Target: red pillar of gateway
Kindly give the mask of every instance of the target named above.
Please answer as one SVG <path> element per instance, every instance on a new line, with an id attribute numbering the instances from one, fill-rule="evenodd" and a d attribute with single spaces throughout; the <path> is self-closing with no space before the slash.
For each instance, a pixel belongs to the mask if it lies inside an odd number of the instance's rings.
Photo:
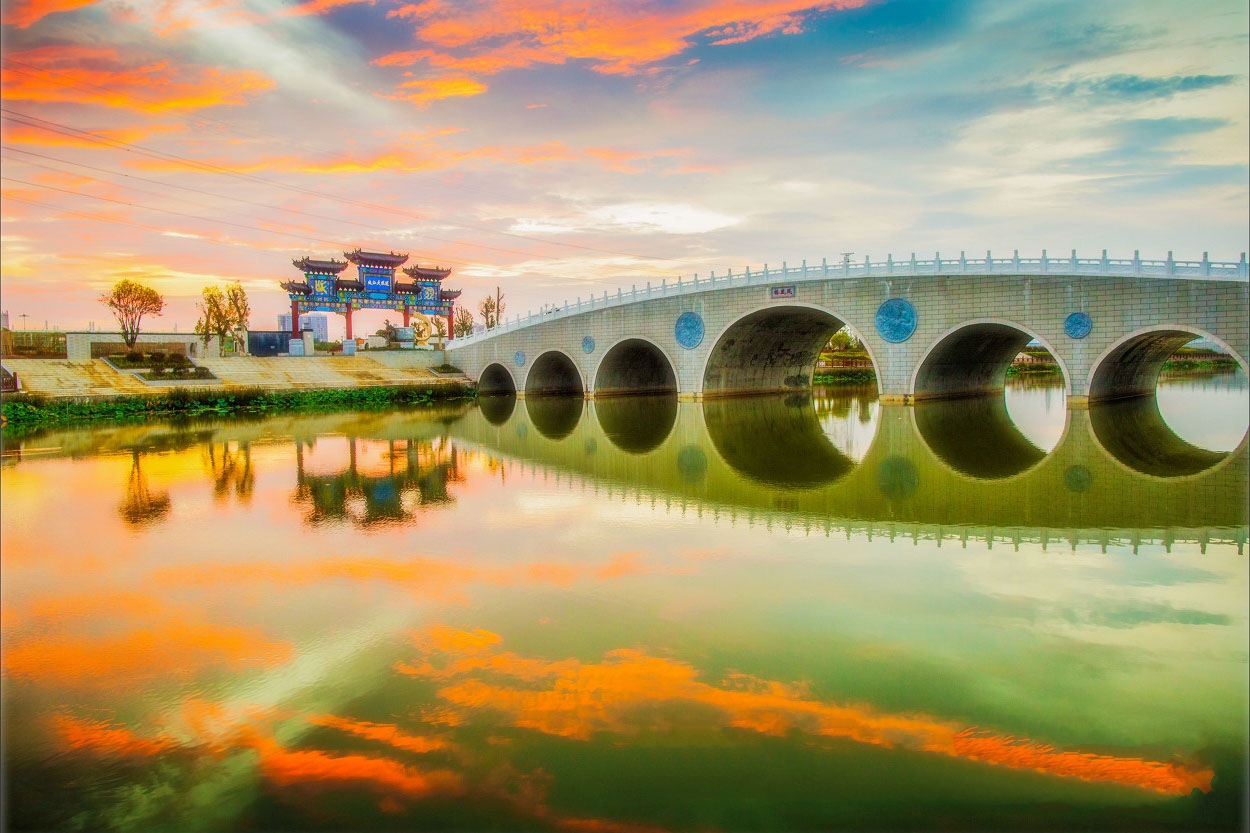
<path id="1" fill-rule="evenodd" d="M 293 338 L 299 338 L 301 335 L 301 330 L 299 322 L 299 304 L 298 300 L 291 300 L 291 334 Z"/>
<path id="2" fill-rule="evenodd" d="M 353 340 L 352 315 L 352 309 L 349 305 L 345 311 L 346 337 L 347 340 Z"/>
<path id="3" fill-rule="evenodd" d="M 407 329 L 410 325 L 410 308 L 406 306 L 403 309 L 403 327 Z"/>
<path id="4" fill-rule="evenodd" d="M 447 340 L 450 341 L 454 336 L 453 320 L 454 304 L 451 304 L 447 314 Z"/>

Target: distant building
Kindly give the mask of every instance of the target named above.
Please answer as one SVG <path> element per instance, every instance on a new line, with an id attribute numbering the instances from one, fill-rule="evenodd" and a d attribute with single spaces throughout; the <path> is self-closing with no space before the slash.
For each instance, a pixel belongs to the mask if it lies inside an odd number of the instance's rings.
<path id="1" fill-rule="evenodd" d="M 314 340 L 320 342 L 329 342 L 327 315 L 321 314 L 306 313 L 300 315 L 300 321 L 301 329 L 312 329 L 314 336 Z M 279 329 L 287 332 L 291 332 L 291 315 L 287 313 L 278 315 Z"/>
<path id="2" fill-rule="evenodd" d="M 5 329 L 9 329 L 9 315 L 7 311 L 3 311 L 5 312 L 0 313 L 0 328 Z"/>

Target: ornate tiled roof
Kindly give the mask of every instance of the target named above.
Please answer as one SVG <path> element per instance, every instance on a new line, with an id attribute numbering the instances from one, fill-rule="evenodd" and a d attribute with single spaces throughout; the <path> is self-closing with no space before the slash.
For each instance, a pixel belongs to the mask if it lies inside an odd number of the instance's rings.
<path id="1" fill-rule="evenodd" d="M 280 283 L 281 287 L 291 293 L 310 294 L 312 290 L 308 283 L 303 281 L 296 281 L 291 281 Z"/>
<path id="2" fill-rule="evenodd" d="M 333 259 L 327 260 L 319 260 L 306 257 L 300 259 L 291 261 L 296 268 L 307 273 L 330 274 L 337 274 L 347 267 L 347 261 L 338 261 Z"/>
<path id="3" fill-rule="evenodd" d="M 366 252 L 358 248 L 351 252 L 344 252 L 345 257 L 354 264 L 392 267 L 396 267 L 406 262 L 409 256 L 406 254 Z"/>
<path id="4" fill-rule="evenodd" d="M 452 270 L 448 268 L 422 267 L 415 264 L 413 266 L 407 267 L 401 270 L 415 279 L 436 280 L 441 280 L 447 277 Z"/>
<path id="5" fill-rule="evenodd" d="M 440 296 L 442 300 L 453 300 L 460 297 L 462 291 L 458 289 L 454 290 L 449 290 L 443 289 Z"/>

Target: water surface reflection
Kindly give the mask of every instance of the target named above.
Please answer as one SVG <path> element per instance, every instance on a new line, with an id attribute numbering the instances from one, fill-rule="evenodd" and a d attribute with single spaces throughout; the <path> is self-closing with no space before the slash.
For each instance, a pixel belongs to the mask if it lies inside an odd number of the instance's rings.
<path id="1" fill-rule="evenodd" d="M 1035 466 L 1046 456 L 1046 452 L 1029 441 L 1011 419 L 1004 399 L 999 397 L 978 397 L 968 399 L 920 402 L 915 405 L 915 419 L 918 431 L 931 451 L 958 472 L 975 478 L 996 479 L 1017 475 Z"/>
<path id="2" fill-rule="evenodd" d="M 963 418 L 822 393 L 812 400 L 527 402 L 425 412 L 320 415 L 48 433 L 6 450 L 2 479 L 5 772 L 10 828 L 118 830 L 531 829 L 1126 828 L 1235 828 L 1245 766 L 1247 449 L 1183 476 L 1135 471 L 1109 453 L 1092 412 L 1072 411 L 1058 444 L 1012 476 L 987 475 L 985 449 L 941 433 L 1012 437 L 998 407 Z"/>

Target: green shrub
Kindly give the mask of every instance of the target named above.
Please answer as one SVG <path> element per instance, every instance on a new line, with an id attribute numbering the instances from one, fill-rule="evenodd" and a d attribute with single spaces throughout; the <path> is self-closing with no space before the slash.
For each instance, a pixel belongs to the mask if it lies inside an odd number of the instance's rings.
<path id="1" fill-rule="evenodd" d="M 143 362 L 143 356 L 141 352 L 132 350 L 125 354 L 125 359 L 127 363 L 136 364 Z"/>

